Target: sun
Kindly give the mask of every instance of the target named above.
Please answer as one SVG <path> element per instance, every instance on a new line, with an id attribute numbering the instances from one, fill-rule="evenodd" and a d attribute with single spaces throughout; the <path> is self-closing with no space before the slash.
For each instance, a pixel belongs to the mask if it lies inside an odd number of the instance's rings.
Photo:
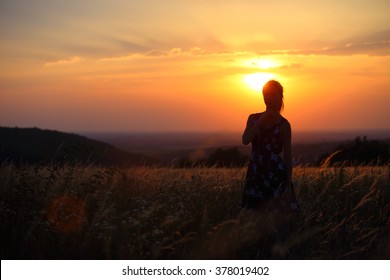
<path id="1" fill-rule="evenodd" d="M 267 73 L 263 72 L 265 73 L 259 73 L 249 74 L 244 76 L 244 82 L 252 89 L 256 91 L 261 91 L 263 87 L 266 82 L 272 79 L 275 79 L 275 75 L 271 73 Z"/>

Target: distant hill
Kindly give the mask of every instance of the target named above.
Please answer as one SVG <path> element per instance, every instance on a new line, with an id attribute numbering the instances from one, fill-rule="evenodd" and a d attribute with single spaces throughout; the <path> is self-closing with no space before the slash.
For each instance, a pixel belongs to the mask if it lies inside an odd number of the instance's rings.
<path id="1" fill-rule="evenodd" d="M 80 135 L 36 128 L 16 128 L 0 127 L 0 162 L 8 161 L 9 162 L 20 163 L 24 162 L 29 163 L 47 163 L 51 162 L 70 163 L 81 163 L 103 165 L 137 165 L 145 163 L 148 160 L 142 155 L 123 151 L 108 144 L 103 142 L 90 139 Z"/>

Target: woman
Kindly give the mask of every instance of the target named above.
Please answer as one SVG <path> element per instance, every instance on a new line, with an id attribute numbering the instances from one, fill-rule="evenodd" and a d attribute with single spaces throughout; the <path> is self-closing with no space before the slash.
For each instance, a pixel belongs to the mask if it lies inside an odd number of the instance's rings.
<path id="1" fill-rule="evenodd" d="M 242 141 L 244 145 L 252 143 L 252 151 L 245 181 L 245 185 L 243 195 L 242 208 L 254 209 L 278 213 L 298 212 L 298 206 L 295 197 L 292 181 L 291 129 L 290 123 L 280 113 L 283 107 L 283 88 L 280 83 L 274 80 L 270 80 L 263 86 L 263 96 L 266 107 L 266 111 L 261 113 L 256 113 L 249 116 L 245 130 L 242 137 Z M 280 156 L 283 151 L 283 158 Z"/>

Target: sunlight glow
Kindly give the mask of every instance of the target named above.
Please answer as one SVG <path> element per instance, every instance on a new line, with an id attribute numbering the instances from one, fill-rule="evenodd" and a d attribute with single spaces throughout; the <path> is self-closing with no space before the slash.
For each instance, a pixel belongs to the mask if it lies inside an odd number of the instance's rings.
<path id="1" fill-rule="evenodd" d="M 279 66 L 279 63 L 276 61 L 272 59 L 253 59 L 251 60 L 245 61 L 245 66 L 253 68 L 257 68 L 266 69 L 275 68 Z"/>
<path id="2" fill-rule="evenodd" d="M 261 91 L 265 83 L 271 79 L 275 79 L 275 75 L 271 73 L 255 73 L 253 74 L 249 74 L 244 76 L 244 80 L 247 85 L 252 89 L 256 91 Z"/>

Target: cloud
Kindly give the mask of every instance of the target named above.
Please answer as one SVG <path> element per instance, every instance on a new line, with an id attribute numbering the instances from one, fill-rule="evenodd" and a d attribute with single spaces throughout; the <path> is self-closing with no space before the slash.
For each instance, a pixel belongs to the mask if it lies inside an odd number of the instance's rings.
<path id="1" fill-rule="evenodd" d="M 387 41 L 372 42 L 352 43 L 348 43 L 344 45 L 338 45 L 329 47 L 325 47 L 318 49 L 298 49 L 276 50 L 264 51 L 256 52 L 257 55 L 319 55 L 342 56 L 360 55 L 381 56 L 390 56 L 390 40 L 385 40 Z"/>
<path id="2" fill-rule="evenodd" d="M 256 53 L 262 55 L 276 55 L 280 54 L 295 55 L 319 55 L 342 56 L 359 55 L 382 56 L 390 56 L 390 30 L 384 30 L 386 31 L 377 32 L 354 37 L 344 39 L 338 42 L 330 44 L 321 48 L 305 49 L 294 49 L 280 50 L 262 51 Z"/>
<path id="3" fill-rule="evenodd" d="M 117 56 L 107 57 L 99 59 L 100 62 L 123 61 L 140 58 L 163 58 L 168 57 L 189 56 L 210 55 L 217 54 L 216 52 L 212 52 L 198 47 L 194 47 L 189 49 L 176 48 L 172 48 L 166 51 L 162 50 L 150 50 L 145 52 L 133 53 L 127 55 L 121 56 Z"/>
<path id="4" fill-rule="evenodd" d="M 59 60 L 45 63 L 45 67 L 49 67 L 63 65 L 68 65 L 77 63 L 83 60 L 81 57 L 77 56 L 74 56 L 68 59 Z"/>
<path id="5" fill-rule="evenodd" d="M 363 54 L 375 56 L 386 56 L 390 55 L 390 40 L 383 41 L 368 42 L 354 43 L 347 43 L 346 45 L 326 48 L 317 53 L 319 54 L 330 55 L 352 55 Z"/>

